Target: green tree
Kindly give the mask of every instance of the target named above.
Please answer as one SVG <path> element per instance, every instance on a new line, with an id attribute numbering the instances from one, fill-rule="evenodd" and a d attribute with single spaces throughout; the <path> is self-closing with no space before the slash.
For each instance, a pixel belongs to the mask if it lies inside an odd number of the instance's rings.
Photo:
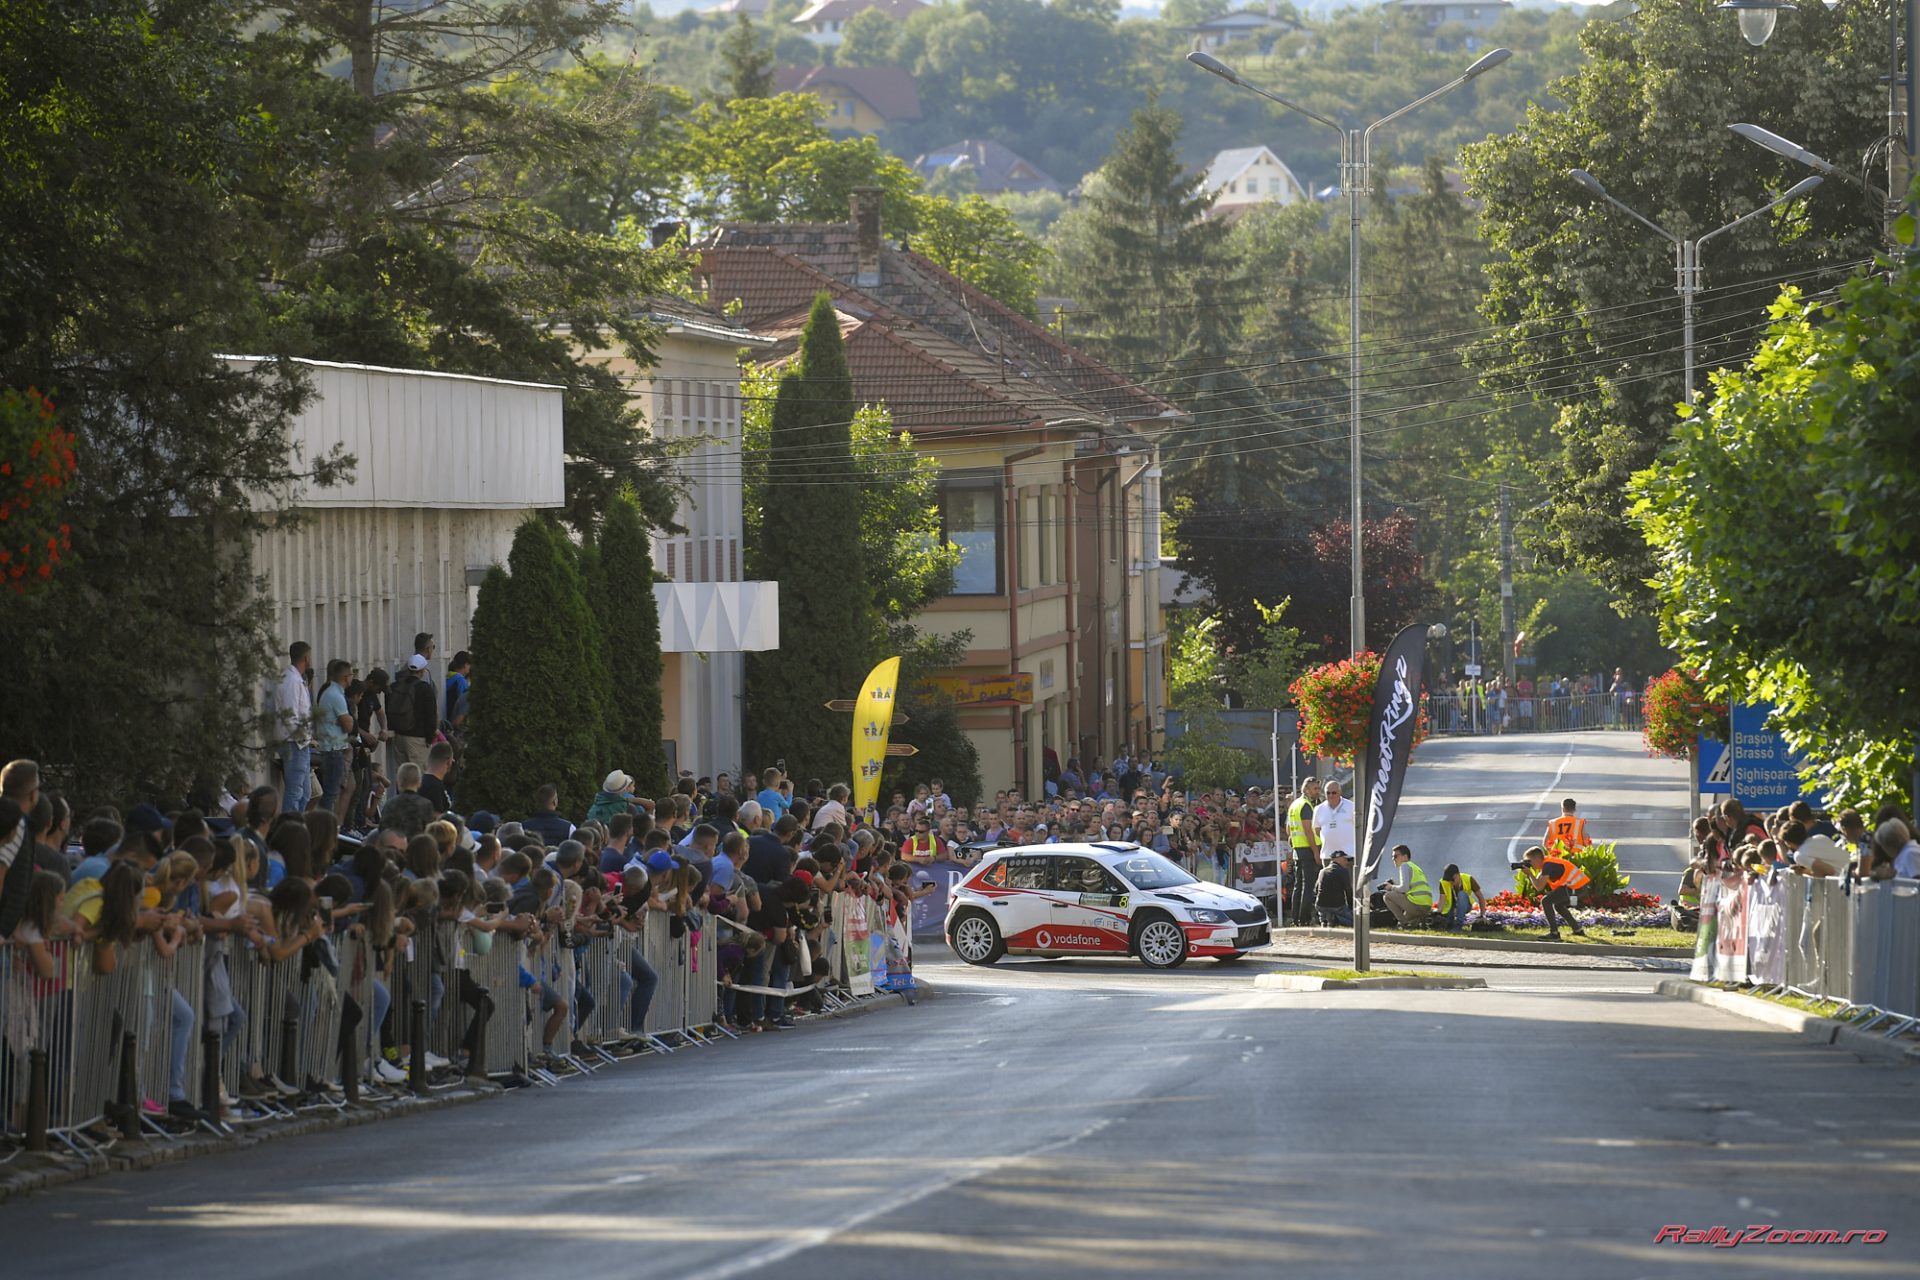
<path id="1" fill-rule="evenodd" d="M 1742 47 L 1709 0 L 1645 7 L 1629 22 L 1592 22 L 1581 31 L 1585 65 L 1553 88 L 1567 108 L 1532 107 L 1519 130 L 1467 147 L 1462 156 L 1493 252 L 1483 313 L 1500 334 L 1475 354 L 1495 393 L 1537 397 L 1553 411 L 1560 449 L 1534 460 L 1549 496 L 1542 550 L 1585 568 L 1621 600 L 1645 602 L 1651 567 L 1645 544 L 1626 516 L 1627 482 L 1669 438 L 1682 392 L 1678 303 L 1672 296 L 1673 253 L 1642 226 L 1588 195 L 1565 177 L 1570 168 L 1589 169 L 1623 202 L 1682 235 L 1699 235 L 1766 203 L 1800 177 L 1725 129 L 1728 122 L 1749 121 L 1776 128 L 1828 156 L 1856 156 L 1884 131 L 1884 100 L 1874 78 L 1884 62 L 1885 10 L 1877 4 L 1803 10 L 1757 57 Z M 1875 211 L 1830 184 L 1827 190 L 1712 243 L 1698 321 L 1699 365 L 1704 370 L 1745 359 L 1770 292 L 1734 283 L 1809 273 L 1831 279 L 1872 251 Z"/>
<path id="2" fill-rule="evenodd" d="M 724 69 L 724 81 L 720 88 L 726 100 L 757 99 L 771 97 L 774 86 L 774 54 L 762 39 L 747 14 L 742 12 L 719 44 L 719 56 Z"/>
<path id="3" fill-rule="evenodd" d="M 1764 342 L 1746 369 L 1716 372 L 1713 399 L 1704 411 L 1683 417 L 1668 448 L 1633 480 L 1633 514 L 1653 551 L 1662 633 L 1718 700 L 1768 699 L 1780 705 L 1773 722 L 1809 759 L 1833 803 L 1871 806 L 1910 785 L 1920 712 L 1912 639 L 1920 612 L 1920 514 L 1920 371 L 1913 358 L 1912 335 L 1920 329 L 1920 267 L 1910 255 L 1883 273 L 1857 275 L 1841 286 L 1837 302 L 1813 301 L 1790 289 L 1774 306 Z"/>
<path id="4" fill-rule="evenodd" d="M 822 708 L 828 700 L 854 697 L 872 664 L 875 627 L 872 589 L 863 554 L 859 507 L 844 485 L 852 467 L 851 432 L 856 403 L 836 315 L 828 295 L 819 295 L 803 332 L 798 363 L 781 377 L 772 410 L 763 503 L 756 541 L 749 544 L 749 568 L 755 578 L 780 583 L 780 648 L 747 656 L 747 757 L 765 762 L 783 756 L 800 776 L 845 777 L 850 766 L 847 722 Z"/>
<path id="5" fill-rule="evenodd" d="M 726 105 L 702 104 L 694 113 L 689 149 L 697 162 L 690 176 L 703 197 L 692 209 L 698 216 L 743 221 L 845 221 L 852 189 L 870 185 L 883 188 L 883 217 L 889 228 L 913 230 L 919 178 L 904 162 L 884 151 L 872 137 L 835 139 L 822 125 L 823 105 L 813 95 L 783 94 L 768 98 L 737 100 Z"/>
<path id="6" fill-rule="evenodd" d="M 842 43 L 833 51 L 836 65 L 854 67 L 895 66 L 894 48 L 899 28 L 897 20 L 878 8 L 868 8 L 855 13 L 846 23 L 842 33 Z"/>
<path id="7" fill-rule="evenodd" d="M 529 518 L 516 532 L 506 568 L 493 565 L 482 585 L 473 623 L 473 675 L 463 793 L 470 804 L 509 814 L 529 813 L 534 791 L 547 782 L 559 786 L 562 812 L 579 813 L 590 802 L 606 769 L 608 676 L 598 619 L 588 601 L 583 576 L 565 536 L 541 518 Z"/>
<path id="8" fill-rule="evenodd" d="M 255 696 L 293 636 L 276 636 L 248 553 L 254 536 L 284 517 L 278 495 L 345 478 L 352 459 L 295 457 L 288 426 L 308 394 L 298 370 L 278 363 L 235 365 L 227 333 L 260 313 L 259 276 L 281 233 L 277 215 L 287 195 L 280 157 L 300 142 L 259 105 L 268 89 L 241 50 L 234 8 L 206 0 L 154 6 L 135 0 L 100 0 L 80 6 L 25 0 L 0 7 L 0 76 L 8 100 L 0 120 L 0 387 L 37 388 L 54 399 L 62 426 L 75 432 L 76 469 L 70 486 L 37 500 L 60 503 L 73 546 L 43 590 L 0 602 L 1 754 L 34 758 L 82 812 L 94 803 L 182 802 L 196 782 L 215 784 L 257 761 L 264 735 Z"/>
<path id="9" fill-rule="evenodd" d="M 915 202 L 918 231 L 910 243 L 919 253 L 973 286 L 1029 317 L 1035 314 L 1039 269 L 1046 251 L 1022 230 L 1009 212 L 979 195 L 969 195 L 957 202 L 939 197 L 922 197 Z"/>
<path id="10" fill-rule="evenodd" d="M 1205 217 L 1213 201 L 1180 158 L 1181 119 L 1173 112 L 1153 102 L 1137 111 L 1096 178 L 1087 185 L 1083 207 L 1061 219 L 1074 230 L 1063 239 L 1057 255 L 1059 287 L 1078 303 L 1072 336 L 1106 358 L 1129 366 L 1164 358 L 1179 346 L 1184 323 L 1174 312 L 1192 300 L 1196 276 L 1216 261 L 1226 227 Z"/>
<path id="11" fill-rule="evenodd" d="M 659 618 L 653 590 L 655 580 L 648 532 L 638 506 L 625 494 L 617 496 L 604 518 L 597 544 L 602 589 L 593 597 L 610 673 L 612 696 L 606 715 L 612 761 L 639 780 L 644 789 L 665 788 L 671 783 L 663 748 L 662 661 Z"/>
<path id="12" fill-rule="evenodd" d="M 251 47 L 272 82 L 263 92 L 268 106 L 300 140 L 283 154 L 301 182 L 300 196 L 276 212 L 289 232 L 269 281 L 273 320 L 264 332 L 235 335 L 310 356 L 561 384 L 570 523 L 589 530 L 616 491 L 632 486 L 652 521 L 669 522 L 676 497 L 661 449 L 646 436 L 624 382 L 586 352 L 618 346 L 645 364 L 652 330 L 632 315 L 631 300 L 669 289 L 678 271 L 677 259 L 648 252 L 640 228 L 581 230 L 552 215 L 529 178 L 604 168 L 606 148 L 625 145 L 607 110 L 637 110 L 638 97 L 551 92 L 559 58 L 605 30 L 618 13 L 611 0 L 451 0 L 431 5 L 387 6 L 372 0 L 275 0 L 260 12 L 266 30 Z"/>

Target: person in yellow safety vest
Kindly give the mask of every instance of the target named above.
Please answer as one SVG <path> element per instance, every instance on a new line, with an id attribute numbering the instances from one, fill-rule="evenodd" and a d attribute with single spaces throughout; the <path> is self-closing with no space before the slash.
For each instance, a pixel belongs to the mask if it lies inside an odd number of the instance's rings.
<path id="1" fill-rule="evenodd" d="M 1560 934 L 1556 916 L 1566 922 L 1576 936 L 1584 936 L 1584 931 L 1570 914 L 1572 892 L 1587 886 L 1590 878 L 1571 860 L 1558 854 L 1550 854 L 1539 845 L 1527 849 L 1525 856 L 1535 887 L 1542 891 L 1542 909 L 1546 919 L 1548 940 L 1559 940 Z"/>
<path id="2" fill-rule="evenodd" d="M 1437 915 L 1445 921 L 1449 931 L 1458 931 L 1463 928 L 1470 902 L 1484 915 L 1487 909 L 1485 896 L 1476 878 L 1450 863 L 1445 867 L 1437 888 L 1438 892 Z"/>
<path id="3" fill-rule="evenodd" d="M 1682 875 L 1675 898 L 1669 905 L 1671 927 L 1677 930 L 1698 930 L 1702 887 L 1707 871 L 1707 862 L 1703 853 L 1697 851 Z"/>
<path id="4" fill-rule="evenodd" d="M 928 812 L 922 811 L 915 817 L 915 833 L 907 839 L 901 850 L 901 861 L 919 864 L 931 863 L 939 859 L 945 852 L 944 842 L 932 832 Z"/>
<path id="5" fill-rule="evenodd" d="M 1394 846 L 1391 853 L 1396 870 L 1396 880 L 1383 885 L 1383 902 L 1402 927 L 1423 921 L 1433 914 L 1433 893 L 1423 870 L 1413 862 L 1410 847 L 1403 844 Z"/>
<path id="6" fill-rule="evenodd" d="M 1562 801 L 1562 815 L 1549 822 L 1542 844 L 1545 849 L 1569 853 L 1576 852 L 1590 846 L 1592 842 L 1586 831 L 1584 819 L 1576 815 L 1576 800 L 1569 798 Z"/>
<path id="7" fill-rule="evenodd" d="M 1301 792 L 1288 806 L 1286 820 L 1287 839 L 1290 851 L 1288 861 L 1294 874 L 1293 879 L 1295 886 L 1291 917 L 1296 924 L 1312 924 L 1315 918 L 1315 900 L 1319 871 L 1322 860 L 1316 831 L 1312 821 L 1313 810 L 1320 801 L 1321 789 L 1319 779 L 1310 777 L 1303 782 Z"/>

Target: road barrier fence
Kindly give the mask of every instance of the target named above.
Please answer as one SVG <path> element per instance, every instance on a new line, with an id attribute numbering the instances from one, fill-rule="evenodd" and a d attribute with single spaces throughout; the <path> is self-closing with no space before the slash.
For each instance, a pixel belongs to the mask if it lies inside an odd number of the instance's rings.
<path id="1" fill-rule="evenodd" d="M 538 944 L 430 918 L 382 949 L 358 925 L 275 960 L 236 936 L 212 936 L 167 949 L 153 939 L 120 946 L 60 938 L 35 949 L 0 942 L 0 1129 L 32 1150 L 89 1154 L 126 1137 L 176 1141 L 181 1125 L 166 1123 L 171 1103 L 197 1108 L 196 1127 L 221 1133 L 269 1118 L 451 1086 L 459 1078 L 429 1081 L 428 1055 L 451 1061 L 466 1053 L 465 1075 L 539 1085 L 598 1069 L 631 1052 L 672 1050 L 732 1038 L 719 1019 L 719 923 L 698 911 L 677 919 L 653 910 L 635 931 L 619 925 L 592 937 L 551 937 Z M 874 989 L 839 962 L 822 997 L 828 1009 L 843 1008 Z M 837 930 L 858 915 L 864 944 L 866 901 L 841 894 L 829 913 Z M 658 981 L 641 1026 L 633 1026 L 634 995 L 649 970 Z M 375 1073 L 382 1042 L 399 1051 L 400 1083 Z M 830 957 L 850 954 L 832 930 L 823 941 Z"/>

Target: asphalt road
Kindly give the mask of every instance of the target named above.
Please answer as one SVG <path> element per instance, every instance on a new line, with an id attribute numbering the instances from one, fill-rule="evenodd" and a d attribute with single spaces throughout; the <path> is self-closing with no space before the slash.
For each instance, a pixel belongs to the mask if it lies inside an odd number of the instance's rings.
<path id="1" fill-rule="evenodd" d="M 1687 764 L 1648 756 L 1637 732 L 1583 732 L 1430 739 L 1416 750 L 1391 833 L 1393 843 L 1407 843 L 1431 879 L 1452 861 L 1481 879 L 1490 892 L 1512 886 L 1511 860 L 1540 839 L 1564 798 L 1574 798 L 1594 840 L 1618 840 L 1621 867 L 1642 873 L 1638 886 L 1670 898 L 1686 861 L 1688 814 Z"/>
<path id="2" fill-rule="evenodd" d="M 1366 1276 L 1580 1278 L 1692 1275 L 1920 1276 L 1920 1235 L 1911 1196 L 1920 1167 L 1920 1073 L 1872 1065 L 1717 1012 L 1648 995 L 1654 975 L 1480 970 L 1498 989 L 1455 993 L 1262 993 L 1251 988 L 1252 967 L 1200 964 L 1158 975 L 1125 961 L 1028 962 L 975 971 L 925 955 L 920 974 L 938 992 L 912 1009 L 894 1002 L 858 1018 L 620 1066 L 567 1086 L 90 1182 L 0 1206 L 6 1274 L 206 1277 L 470 1276 L 886 1278 Z M 1748 1226 L 1891 1230 L 1884 1245 L 1693 1247 L 1652 1243 L 1663 1224 Z"/>

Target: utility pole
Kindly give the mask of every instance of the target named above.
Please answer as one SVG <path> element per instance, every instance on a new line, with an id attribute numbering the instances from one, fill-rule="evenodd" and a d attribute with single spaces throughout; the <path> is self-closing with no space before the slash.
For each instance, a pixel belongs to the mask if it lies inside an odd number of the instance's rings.
<path id="1" fill-rule="evenodd" d="M 1502 482 L 1499 493 L 1501 624 L 1501 641 L 1503 688 L 1510 691 L 1514 681 L 1514 646 L 1516 622 L 1513 582 L 1513 540 L 1511 487 Z"/>

